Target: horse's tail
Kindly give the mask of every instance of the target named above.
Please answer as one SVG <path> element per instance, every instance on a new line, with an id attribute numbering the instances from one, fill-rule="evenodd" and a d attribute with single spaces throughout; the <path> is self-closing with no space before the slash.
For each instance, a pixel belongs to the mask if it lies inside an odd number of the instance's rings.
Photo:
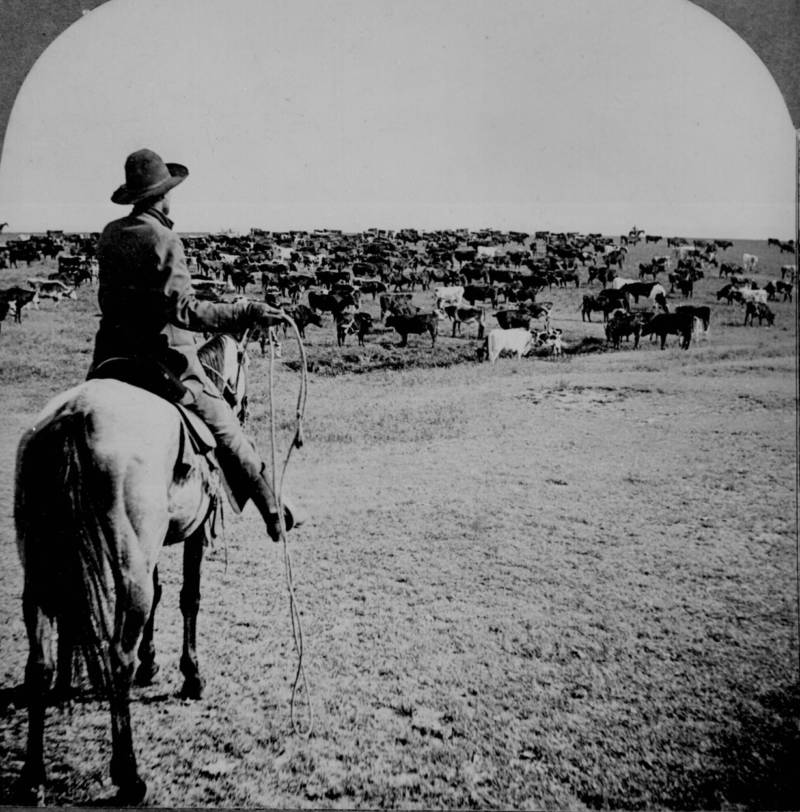
<path id="1" fill-rule="evenodd" d="M 110 684 L 109 644 L 113 635 L 114 621 L 114 573 L 118 571 L 108 544 L 97 500 L 108 496 L 108 484 L 101 479 L 88 443 L 86 420 L 80 413 L 57 417 L 41 428 L 32 430 L 22 439 L 17 456 L 15 515 L 19 549 L 25 571 L 25 587 L 37 607 L 48 617 L 56 620 L 59 636 L 64 635 L 82 652 L 92 684 L 96 689 L 106 691 Z"/>

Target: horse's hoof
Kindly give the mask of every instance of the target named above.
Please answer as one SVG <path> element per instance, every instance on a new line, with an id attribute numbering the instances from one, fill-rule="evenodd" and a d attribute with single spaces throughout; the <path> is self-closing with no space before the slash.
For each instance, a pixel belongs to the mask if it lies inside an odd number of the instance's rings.
<path id="1" fill-rule="evenodd" d="M 183 699 L 198 700 L 202 698 L 204 687 L 204 681 L 199 677 L 192 678 L 186 678 L 180 693 L 180 698 Z"/>
<path id="2" fill-rule="evenodd" d="M 148 664 L 140 663 L 135 673 L 134 682 L 137 686 L 144 687 L 152 685 L 155 682 L 160 671 L 160 666 L 154 661 Z"/>

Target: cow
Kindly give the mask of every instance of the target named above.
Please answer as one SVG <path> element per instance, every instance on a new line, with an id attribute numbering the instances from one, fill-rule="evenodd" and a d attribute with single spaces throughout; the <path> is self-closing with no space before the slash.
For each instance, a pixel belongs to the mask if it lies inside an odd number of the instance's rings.
<path id="1" fill-rule="evenodd" d="M 301 338 L 305 338 L 305 328 L 311 325 L 319 327 L 323 326 L 322 317 L 306 305 L 298 304 L 284 311 L 292 318 L 296 325 Z M 286 331 L 286 325 L 284 325 L 284 335 Z"/>
<path id="2" fill-rule="evenodd" d="M 676 284 L 684 298 L 692 298 L 693 296 L 694 280 L 690 277 L 684 277 L 676 280 Z"/>
<path id="3" fill-rule="evenodd" d="M 796 281 L 797 272 L 796 265 L 792 264 L 780 265 L 781 279 L 782 281 L 788 274 L 789 278 L 789 281 L 792 282 Z"/>
<path id="4" fill-rule="evenodd" d="M 619 302 L 614 299 L 597 297 L 584 295 L 581 307 L 581 311 L 582 321 L 587 321 L 591 322 L 591 313 L 594 311 L 603 311 L 603 321 L 606 322 L 610 313 L 618 308 Z M 625 303 L 627 309 L 627 301 Z"/>
<path id="5" fill-rule="evenodd" d="M 308 291 L 308 304 L 311 309 L 315 311 L 330 312 L 335 316 L 349 306 L 356 308 L 356 302 L 353 296 L 348 293 L 343 294 L 325 293 L 317 291 Z"/>
<path id="6" fill-rule="evenodd" d="M 765 303 L 748 301 L 745 307 L 745 315 L 744 326 L 749 325 L 754 326 L 754 317 L 758 317 L 760 327 L 763 321 L 767 321 L 768 326 L 774 325 L 774 313 Z"/>
<path id="7" fill-rule="evenodd" d="M 634 303 L 638 303 L 639 297 L 645 297 L 657 302 L 659 294 L 665 296 L 666 292 L 662 285 L 656 282 L 649 283 L 641 282 L 635 282 L 624 285 L 620 288 L 621 292 L 634 298 Z"/>
<path id="8" fill-rule="evenodd" d="M 630 310 L 627 293 L 621 289 L 611 289 L 605 289 L 599 292 L 597 299 L 602 302 L 607 303 L 613 303 L 615 308 L 621 308 L 626 310 Z"/>
<path id="9" fill-rule="evenodd" d="M 645 235 L 645 244 L 653 243 L 657 243 L 661 241 L 663 237 L 659 235 Z"/>
<path id="10" fill-rule="evenodd" d="M 388 290 L 387 286 L 383 281 L 372 279 L 365 279 L 360 281 L 359 286 L 362 293 L 371 294 L 373 302 L 375 299 L 377 294 L 384 293 Z"/>
<path id="11" fill-rule="evenodd" d="M 792 302 L 792 298 L 793 284 L 790 282 L 786 282 L 779 280 L 775 282 L 776 293 L 784 295 L 782 301 L 787 301 Z"/>
<path id="12" fill-rule="evenodd" d="M 622 337 L 628 340 L 632 334 L 634 338 L 633 350 L 638 349 L 640 336 L 644 321 L 641 314 L 628 312 L 621 310 L 615 310 L 608 322 L 605 328 L 606 339 L 615 349 L 619 349 Z"/>
<path id="13" fill-rule="evenodd" d="M 365 330 L 363 334 L 359 334 L 359 345 L 364 346 L 363 336 L 372 323 L 371 316 L 365 313 L 357 313 L 354 308 L 349 307 L 336 314 L 336 325 L 337 343 L 340 348 L 345 345 L 347 335 L 359 332 L 359 328 L 363 322 L 365 326 Z M 369 319 L 368 323 L 360 318 L 361 316 L 365 316 Z"/>
<path id="14" fill-rule="evenodd" d="M 748 253 L 744 253 L 742 259 L 742 265 L 744 272 L 753 272 L 758 264 L 758 256 Z"/>
<path id="15" fill-rule="evenodd" d="M 707 338 L 709 330 L 710 320 L 710 308 L 706 306 L 679 305 L 674 312 L 679 313 L 690 314 L 693 319 L 693 336 Z"/>
<path id="16" fill-rule="evenodd" d="M 533 318 L 532 314 L 526 308 L 521 308 L 514 310 L 503 310 L 497 311 L 494 315 L 501 329 L 521 328 L 530 329 L 530 324 Z"/>
<path id="17" fill-rule="evenodd" d="M 22 309 L 30 303 L 35 309 L 39 309 L 40 300 L 38 290 L 32 290 L 16 286 L 0 291 L 0 301 L 7 301 L 11 306 L 11 310 L 7 312 L 13 312 L 14 321 L 21 324 Z"/>
<path id="18" fill-rule="evenodd" d="M 730 297 L 733 300 L 745 305 L 750 302 L 763 304 L 766 305 L 767 301 L 767 291 L 763 289 L 745 289 L 732 290 Z"/>
<path id="19" fill-rule="evenodd" d="M 434 289 L 435 305 L 436 309 L 440 309 L 443 305 L 448 304 L 461 305 L 465 291 L 464 286 L 458 285 L 452 286 L 438 287 Z"/>
<path id="20" fill-rule="evenodd" d="M 31 278 L 26 280 L 28 284 L 37 292 L 40 298 L 50 298 L 58 302 L 63 298 L 67 298 L 73 300 L 77 300 L 77 294 L 74 287 L 70 286 L 59 280 L 47 280 L 39 278 Z"/>
<path id="21" fill-rule="evenodd" d="M 688 349 L 691 343 L 694 318 L 691 313 L 683 312 L 657 314 L 642 328 L 641 335 L 644 336 L 652 334 L 659 337 L 661 349 L 665 350 L 666 336 L 670 334 L 679 336 L 681 349 Z"/>
<path id="22" fill-rule="evenodd" d="M 522 328 L 505 329 L 497 328 L 490 331 L 486 338 L 482 353 L 492 365 L 504 351 L 514 353 L 518 359 L 528 352 L 531 348 L 533 343 L 533 336 L 529 330 Z"/>
<path id="23" fill-rule="evenodd" d="M 462 324 L 477 324 L 477 338 L 481 340 L 484 336 L 485 322 L 485 311 L 483 308 L 467 307 L 460 307 L 453 305 L 446 305 L 443 309 L 448 318 L 450 318 L 453 324 L 452 331 L 452 337 L 456 337 L 456 332 L 461 335 Z"/>
<path id="24" fill-rule="evenodd" d="M 587 284 L 596 279 L 605 287 L 614 277 L 614 270 L 596 266 L 588 267 L 588 280 Z"/>
<path id="25" fill-rule="evenodd" d="M 412 297 L 412 293 L 386 293 L 380 295 L 379 300 L 380 306 L 381 320 L 385 319 L 387 313 L 392 313 L 400 315 L 411 315 L 419 310 L 411 304 Z"/>
<path id="26" fill-rule="evenodd" d="M 496 288 L 491 285 L 468 285 L 463 288 L 463 300 L 466 300 L 470 305 L 474 306 L 476 301 L 490 301 L 492 307 L 496 307 L 498 293 Z"/>
<path id="27" fill-rule="evenodd" d="M 650 275 L 653 279 L 655 281 L 657 274 L 663 271 L 664 267 L 660 264 L 651 261 L 651 263 L 639 263 L 639 279 L 643 280 L 645 276 Z"/>
<path id="28" fill-rule="evenodd" d="M 715 241 L 718 248 L 722 250 L 725 250 L 733 246 L 733 242 L 728 240 L 721 240 L 719 239 Z"/>
<path id="29" fill-rule="evenodd" d="M 412 315 L 396 314 L 392 313 L 386 319 L 385 324 L 387 328 L 392 328 L 402 337 L 399 346 L 403 347 L 407 346 L 408 334 L 422 335 L 426 332 L 431 336 L 432 348 L 435 346 L 438 327 L 439 316 L 437 312 L 432 313 L 416 313 Z"/>
<path id="30" fill-rule="evenodd" d="M 550 329 L 536 333 L 533 337 L 536 348 L 548 348 L 548 354 L 552 357 L 559 357 L 563 354 L 562 331 L 559 327 L 555 329 Z"/>
<path id="31" fill-rule="evenodd" d="M 10 311 L 11 307 L 11 303 L 7 300 L 3 298 L 0 298 L 0 328 L 2 327 L 2 323 Z"/>

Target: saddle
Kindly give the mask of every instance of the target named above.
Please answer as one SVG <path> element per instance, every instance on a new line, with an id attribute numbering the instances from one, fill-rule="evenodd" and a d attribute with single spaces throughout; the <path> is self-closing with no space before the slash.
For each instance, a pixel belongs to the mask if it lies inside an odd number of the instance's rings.
<path id="1" fill-rule="evenodd" d="M 113 357 L 102 362 L 93 368 L 86 379 L 114 379 L 145 390 L 171 403 L 178 410 L 182 424 L 180 461 L 188 464 L 185 453 L 189 450 L 204 456 L 216 448 L 217 443 L 211 431 L 200 417 L 181 404 L 190 398 L 190 391 L 170 369 L 167 365 L 155 358 L 129 357 Z"/>

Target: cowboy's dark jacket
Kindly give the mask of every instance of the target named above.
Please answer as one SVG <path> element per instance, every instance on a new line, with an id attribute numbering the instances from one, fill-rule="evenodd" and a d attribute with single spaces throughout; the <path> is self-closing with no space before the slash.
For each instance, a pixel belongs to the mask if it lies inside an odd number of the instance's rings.
<path id="1" fill-rule="evenodd" d="M 135 208 L 129 215 L 108 224 L 101 235 L 98 246 L 100 326 L 96 336 L 93 367 L 112 357 L 153 357 L 167 363 L 186 386 L 196 394 L 209 384 L 199 361 L 194 331 L 237 332 L 244 330 L 252 321 L 248 303 L 212 303 L 195 298 L 181 240 L 172 230 L 173 222 L 161 212 L 152 208 Z M 186 360 L 176 366 L 167 348 L 177 351 Z"/>

